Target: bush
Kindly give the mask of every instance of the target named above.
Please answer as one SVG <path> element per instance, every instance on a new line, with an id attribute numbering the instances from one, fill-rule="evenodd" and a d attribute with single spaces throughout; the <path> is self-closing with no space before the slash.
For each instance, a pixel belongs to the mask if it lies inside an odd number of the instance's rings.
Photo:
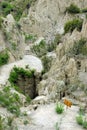
<path id="1" fill-rule="evenodd" d="M 17 116 L 21 115 L 20 114 L 20 108 L 19 107 L 21 104 L 19 95 L 16 93 L 11 94 L 10 89 L 8 89 L 8 87 L 5 87 L 1 93 L 0 91 L 0 104 L 2 107 L 6 107 L 10 112 L 15 114 Z M 9 88 L 10 88 L 11 87 L 9 87 Z"/>
<path id="2" fill-rule="evenodd" d="M 84 120 L 83 123 L 83 128 L 87 129 L 87 120 Z"/>
<path id="3" fill-rule="evenodd" d="M 82 13 L 86 13 L 87 12 L 87 8 L 83 8 L 85 9 L 82 9 Z"/>
<path id="4" fill-rule="evenodd" d="M 1 116 L 0 114 L 0 130 L 4 130 L 3 123 L 4 120 Z"/>
<path id="5" fill-rule="evenodd" d="M 51 64 L 52 63 L 52 59 L 46 56 L 43 56 L 42 59 L 41 58 L 44 68 L 44 73 L 45 73 L 50 70 Z"/>
<path id="6" fill-rule="evenodd" d="M 76 27 L 78 31 L 81 31 L 83 22 L 83 20 L 79 19 L 74 19 L 71 21 L 69 21 L 65 23 L 64 29 L 65 33 L 72 32 L 73 32 L 73 31 Z"/>
<path id="7" fill-rule="evenodd" d="M 81 12 L 79 7 L 76 5 L 72 3 L 69 7 L 66 8 L 66 11 L 69 13 L 73 14 L 80 13 Z"/>
<path id="8" fill-rule="evenodd" d="M 80 115 L 76 117 L 76 120 L 79 125 L 83 125 L 83 119 L 82 115 Z"/>
<path id="9" fill-rule="evenodd" d="M 0 55 L 0 66 L 1 66 L 7 63 L 9 58 L 9 56 L 7 52 L 2 52 Z"/>
<path id="10" fill-rule="evenodd" d="M 87 40 L 85 38 L 81 38 L 79 41 L 75 42 L 74 46 L 73 47 L 71 51 L 70 49 L 70 53 L 76 55 L 82 54 L 83 55 L 87 55 L 87 48 L 86 44 Z"/>
<path id="11" fill-rule="evenodd" d="M 20 67 L 17 67 L 15 66 L 10 73 L 9 79 L 10 83 L 14 84 L 15 85 L 16 84 L 18 80 L 18 76 L 21 75 L 19 76 L 25 77 L 25 76 L 29 78 L 33 77 L 34 75 L 34 70 L 27 70 Z"/>
<path id="12" fill-rule="evenodd" d="M 33 43 L 36 39 L 36 36 L 30 35 L 32 34 L 28 34 L 26 35 L 25 36 L 25 41 L 27 44 L 27 41 L 32 41 Z"/>
<path id="13" fill-rule="evenodd" d="M 2 2 L 1 1 L 1 5 L 2 11 L 5 17 L 7 15 L 12 11 L 13 11 L 13 5 L 8 2 L 4 2 L 6 1 Z"/>
<path id="14" fill-rule="evenodd" d="M 33 45 L 32 49 L 31 47 L 32 52 L 36 54 L 38 57 L 43 57 L 41 56 L 46 55 L 47 51 L 47 46 L 44 40 L 42 40 L 39 44 L 35 45 Z"/>
<path id="15" fill-rule="evenodd" d="M 64 109 L 64 106 L 62 104 L 58 103 L 56 106 L 56 112 L 59 114 L 63 113 Z"/>
<path id="16" fill-rule="evenodd" d="M 57 34 L 55 37 L 54 41 L 52 43 L 48 44 L 47 45 L 47 51 L 50 52 L 56 49 L 57 45 L 61 42 L 61 35 Z"/>

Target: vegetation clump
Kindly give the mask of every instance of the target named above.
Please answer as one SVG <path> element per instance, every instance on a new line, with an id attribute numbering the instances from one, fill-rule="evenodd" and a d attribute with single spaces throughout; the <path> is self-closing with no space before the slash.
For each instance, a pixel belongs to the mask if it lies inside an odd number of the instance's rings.
<path id="1" fill-rule="evenodd" d="M 1 2 L 1 7 L 2 13 L 4 16 L 8 15 L 12 10 L 13 12 L 13 5 L 6 1 L 2 1 L 4 2 Z"/>
<path id="2" fill-rule="evenodd" d="M 0 57 L 0 66 L 4 65 L 4 64 L 8 63 L 9 58 L 9 54 L 6 52 L 8 51 L 4 52 L 1 52 Z"/>
<path id="3" fill-rule="evenodd" d="M 48 44 L 47 45 L 47 51 L 50 52 L 54 51 L 59 43 L 61 43 L 61 35 L 60 34 L 56 34 L 53 42 L 52 42 Z"/>
<path id="4" fill-rule="evenodd" d="M 87 13 L 87 8 L 83 8 L 82 11 L 82 13 Z"/>
<path id="5" fill-rule="evenodd" d="M 19 96 L 17 93 L 13 93 L 13 95 L 10 91 L 10 86 L 9 88 L 8 86 L 4 88 L 3 91 L 0 91 L 0 104 L 2 107 L 6 107 L 8 111 L 9 111 L 17 116 L 21 115 L 20 114 L 20 106 L 21 104 Z"/>
<path id="6" fill-rule="evenodd" d="M 73 19 L 73 20 L 66 22 L 64 28 L 65 33 L 71 32 L 72 33 L 74 29 L 78 29 L 76 30 L 81 31 L 83 22 L 83 20 L 79 19 Z"/>
<path id="7" fill-rule="evenodd" d="M 76 41 L 73 47 L 70 51 L 70 53 L 74 55 L 78 55 L 82 54 L 83 55 L 87 55 L 87 46 L 86 42 L 87 44 L 87 39 L 83 38 L 82 38 L 78 41 Z"/>
<path id="8" fill-rule="evenodd" d="M 62 114 L 64 110 L 64 106 L 62 104 L 58 103 L 57 102 L 56 108 L 57 109 L 55 109 L 58 114 Z"/>
<path id="9" fill-rule="evenodd" d="M 80 115 L 76 117 L 76 120 L 79 125 L 82 125 L 83 123 L 83 119 L 82 115 Z"/>
<path id="10" fill-rule="evenodd" d="M 81 12 L 79 7 L 76 5 L 72 3 L 69 7 L 66 8 L 66 12 L 73 14 L 80 13 Z"/>
<path id="11" fill-rule="evenodd" d="M 27 70 L 20 67 L 18 67 L 14 66 L 14 67 L 10 73 L 9 79 L 10 83 L 14 84 L 14 86 L 16 82 L 17 84 L 18 78 L 19 75 L 23 77 L 25 77 L 25 76 L 29 78 L 33 77 L 34 75 L 34 70 Z"/>
<path id="12" fill-rule="evenodd" d="M 32 52 L 36 54 L 38 57 L 42 57 L 42 56 L 47 54 L 47 46 L 45 41 L 43 39 L 39 44 L 33 45 L 32 49 L 31 47 Z"/>
<path id="13" fill-rule="evenodd" d="M 87 122 L 86 118 L 81 115 L 78 115 L 76 118 L 77 123 L 83 127 L 83 128 L 87 129 Z"/>
<path id="14" fill-rule="evenodd" d="M 34 42 L 36 40 L 36 36 L 34 36 L 30 34 L 26 34 L 25 37 L 25 42 L 26 44 L 29 40 L 30 41 Z"/>

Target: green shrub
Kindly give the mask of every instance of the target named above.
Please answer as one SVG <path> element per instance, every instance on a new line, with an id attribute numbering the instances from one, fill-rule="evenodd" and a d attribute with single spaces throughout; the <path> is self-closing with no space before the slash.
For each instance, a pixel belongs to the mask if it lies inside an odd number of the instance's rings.
<path id="1" fill-rule="evenodd" d="M 36 36 L 30 35 L 32 34 L 28 34 L 26 35 L 25 36 L 25 41 L 27 44 L 27 41 L 32 41 L 33 43 L 36 39 Z"/>
<path id="2" fill-rule="evenodd" d="M 83 55 L 87 55 L 87 45 L 86 44 L 87 40 L 85 38 L 81 38 L 79 41 L 75 42 L 75 43 L 73 47 L 70 51 L 71 54 L 77 55 L 82 54 Z"/>
<path id="3" fill-rule="evenodd" d="M 61 35 L 57 34 L 56 35 L 54 39 L 54 41 L 49 44 L 47 44 L 47 51 L 50 52 L 55 50 L 57 46 L 61 41 Z"/>
<path id="4" fill-rule="evenodd" d="M 9 79 L 10 83 L 14 84 L 15 85 L 16 84 L 18 80 L 18 76 L 20 75 L 21 77 L 25 77 L 25 76 L 29 78 L 33 77 L 34 75 L 34 70 L 27 70 L 20 67 L 17 67 L 15 66 L 10 73 Z"/>
<path id="5" fill-rule="evenodd" d="M 7 52 L 2 52 L 0 55 L 0 66 L 1 66 L 7 63 L 9 58 L 9 56 Z"/>
<path id="6" fill-rule="evenodd" d="M 85 9 L 82 9 L 82 13 L 86 13 L 87 12 L 87 8 L 83 8 Z"/>
<path id="7" fill-rule="evenodd" d="M 31 98 L 27 95 L 26 96 L 26 102 L 29 103 L 31 102 Z"/>
<path id="8" fill-rule="evenodd" d="M 7 15 L 12 11 L 13 11 L 13 5 L 8 2 L 4 1 L 0 3 L 2 4 L 1 5 L 2 11 L 5 17 Z"/>
<path id="9" fill-rule="evenodd" d="M 56 111 L 58 114 L 62 114 L 64 110 L 64 106 L 62 104 L 58 103 L 57 103 L 56 107 Z"/>
<path id="10" fill-rule="evenodd" d="M 69 7 L 66 8 L 66 11 L 69 13 L 73 14 L 80 13 L 81 12 L 79 7 L 76 5 L 72 3 Z"/>
<path id="11" fill-rule="evenodd" d="M 4 119 L 0 116 L 0 130 L 4 130 L 3 123 Z"/>
<path id="12" fill-rule="evenodd" d="M 32 52 L 36 54 L 38 57 L 43 57 L 41 56 L 46 55 L 47 51 L 47 46 L 44 40 L 42 40 L 39 44 L 35 45 L 33 45 L 32 49 L 31 47 Z"/>
<path id="13" fill-rule="evenodd" d="M 17 93 L 13 93 L 13 95 L 8 88 L 7 86 L 6 88 L 4 88 L 2 92 L 0 90 L 0 104 L 2 107 L 6 107 L 11 113 L 13 113 L 17 116 L 19 116 L 20 112 L 20 108 L 19 107 L 21 104 L 19 96 Z"/>
<path id="14" fill-rule="evenodd" d="M 45 73 L 50 70 L 51 64 L 52 63 L 52 59 L 46 56 L 43 56 L 42 59 L 41 58 L 44 68 L 44 73 Z"/>
<path id="15" fill-rule="evenodd" d="M 2 25 L 3 20 L 1 16 L 0 17 L 0 27 L 1 29 Z"/>
<path id="16" fill-rule="evenodd" d="M 8 124 L 7 122 L 8 126 L 12 126 L 12 123 L 14 118 L 9 116 L 7 119 L 8 119 Z"/>
<path id="17" fill-rule="evenodd" d="M 18 117 L 20 114 L 20 107 L 16 105 L 12 105 L 12 104 L 6 108 L 10 111 L 10 112 L 14 114 Z"/>
<path id="18" fill-rule="evenodd" d="M 84 120 L 83 123 L 83 128 L 87 129 L 87 120 Z"/>
<path id="19" fill-rule="evenodd" d="M 76 27 L 78 31 L 81 31 L 82 27 L 83 21 L 79 19 L 74 19 L 71 21 L 69 21 L 65 23 L 64 29 L 65 33 L 72 32 L 73 32 L 73 31 Z"/>
<path id="20" fill-rule="evenodd" d="M 26 125 L 30 122 L 27 120 L 26 120 L 24 121 L 24 125 Z"/>
<path id="21" fill-rule="evenodd" d="M 83 119 L 82 115 L 80 115 L 76 117 L 76 120 L 79 125 L 83 125 Z"/>

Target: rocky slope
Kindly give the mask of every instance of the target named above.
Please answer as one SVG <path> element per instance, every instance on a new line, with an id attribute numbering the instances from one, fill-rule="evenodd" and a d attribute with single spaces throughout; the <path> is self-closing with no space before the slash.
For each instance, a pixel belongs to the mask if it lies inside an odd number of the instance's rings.
<path id="1" fill-rule="evenodd" d="M 14 85 L 19 85 L 18 87 L 23 89 L 25 91 L 21 95 L 15 89 L 11 88 L 9 89 L 13 92 L 16 91 L 20 96 L 21 101 L 20 106 L 21 116 L 17 117 L 9 112 L 9 108 L 2 110 L 3 105 L 0 105 L 0 115 L 8 120 L 4 121 L 9 127 L 5 130 L 9 129 L 17 130 L 15 129 L 22 130 L 37 130 L 41 129 L 46 130 L 50 129 L 51 130 L 58 129 L 54 127 L 57 121 L 59 124 L 59 130 L 65 129 L 70 130 L 74 129 L 79 130 L 83 130 L 84 129 L 77 124 L 75 119 L 79 109 L 81 107 L 83 108 L 86 119 L 87 117 L 87 80 L 86 82 L 87 76 L 87 13 L 86 15 L 87 9 L 87 0 L 73 0 L 73 3 L 81 9 L 86 9 L 86 12 L 82 13 L 71 14 L 65 10 L 72 4 L 72 0 L 37 0 L 32 2 L 26 0 L 23 7 L 17 8 L 17 4 L 18 2 L 20 6 L 23 1 L 16 0 L 9 3 L 15 5 L 15 11 L 13 7 L 13 13 L 11 9 L 9 13 L 5 16 L 1 16 L 2 22 L 1 21 L 0 38 L 1 42 L 0 43 L 0 55 L 4 52 L 8 53 L 9 55 L 8 65 L 2 65 L 3 59 L 1 56 L 0 66 L 0 90 L 5 93 L 7 90 L 7 95 L 9 91 L 7 88 L 4 92 L 6 85 L 12 85 L 8 80 L 10 73 L 14 66 L 21 67 L 27 69 L 35 69 L 36 71 L 34 72 L 33 79 L 23 75 L 25 71 L 22 70 L 21 73 L 22 75 L 19 74 L 18 78 Z M 64 114 L 59 116 L 55 114 L 55 108 L 56 102 L 61 101 L 64 97 L 71 100 L 73 105 L 71 108 L 64 112 Z M 72 32 L 65 33 L 64 31 L 65 23 L 74 19 L 78 19 L 83 21 L 81 29 L 79 32 L 77 27 L 72 30 Z M 26 89 L 27 87 L 27 92 L 30 91 L 30 85 L 32 90 L 35 88 L 36 95 L 37 97 L 31 101 L 30 105 L 26 103 L 25 99 L 26 97 Z M 22 9 L 22 13 L 18 20 L 15 18 L 14 10 L 16 14 L 18 9 Z M 11 121 L 13 121 L 8 125 L 9 121 L 8 116 L 13 117 Z M 16 78 L 17 75 L 14 74 L 12 78 Z M 58 36 L 57 42 L 55 39 L 55 36 Z M 44 65 L 44 72 L 43 68 L 42 61 Z M 1 124 L 3 124 L 0 117 Z M 25 117 L 26 113 L 28 115 Z M 2 130 L 6 128 L 1 128 Z M 14 100 L 11 101 L 14 103 Z"/>

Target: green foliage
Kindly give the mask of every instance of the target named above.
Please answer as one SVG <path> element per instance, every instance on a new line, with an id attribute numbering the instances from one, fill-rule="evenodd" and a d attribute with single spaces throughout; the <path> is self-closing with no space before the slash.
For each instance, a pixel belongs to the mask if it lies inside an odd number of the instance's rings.
<path id="1" fill-rule="evenodd" d="M 4 130 L 3 123 L 4 119 L 0 116 L 0 130 Z"/>
<path id="2" fill-rule="evenodd" d="M 1 66 L 7 63 L 9 58 L 9 56 L 7 52 L 2 52 L 0 55 L 0 66 Z"/>
<path id="3" fill-rule="evenodd" d="M 65 33 L 72 32 L 73 32 L 73 31 L 76 27 L 78 31 L 81 31 L 83 22 L 83 20 L 78 19 L 74 19 L 71 21 L 69 21 L 65 23 L 64 29 Z"/>
<path id="4" fill-rule="evenodd" d="M 36 54 L 38 57 L 43 57 L 41 56 L 46 55 L 47 51 L 47 47 L 45 41 L 43 39 L 39 44 L 35 45 L 33 45 L 32 49 L 31 47 L 32 52 Z"/>
<path id="5" fill-rule="evenodd" d="M 80 115 L 76 117 L 76 120 L 79 125 L 82 125 L 83 123 L 83 119 L 82 115 Z"/>
<path id="6" fill-rule="evenodd" d="M 84 118 L 81 114 L 77 116 L 76 119 L 76 120 L 78 124 L 83 126 L 83 128 L 87 129 L 87 121 L 85 117 Z"/>
<path id="7" fill-rule="evenodd" d="M 72 3 L 69 7 L 66 8 L 66 11 L 69 13 L 73 14 L 80 13 L 81 12 L 79 7 L 76 5 Z"/>
<path id="8" fill-rule="evenodd" d="M 87 55 L 87 45 L 86 44 L 87 40 L 85 38 L 81 38 L 79 41 L 75 42 L 75 43 L 73 47 L 70 51 L 71 54 L 77 55 L 82 54 L 83 55 Z"/>
<path id="9" fill-rule="evenodd" d="M 7 122 L 8 126 L 12 126 L 12 123 L 14 118 L 9 116 L 7 119 L 8 119 L 8 124 Z"/>
<path id="10" fill-rule="evenodd" d="M 83 8 L 85 9 L 82 9 L 82 13 L 87 13 L 87 8 Z"/>
<path id="11" fill-rule="evenodd" d="M 6 107 L 10 112 L 16 114 L 14 115 L 19 116 L 20 114 L 20 106 L 21 104 L 20 99 L 18 94 L 16 93 L 11 94 L 10 89 L 8 89 L 8 86 L 4 88 L 2 92 L 0 92 L 0 104 L 2 107 Z M 9 88 L 10 88 L 10 87 L 9 86 Z"/>
<path id="12" fill-rule="evenodd" d="M 28 43 L 26 42 L 30 41 L 34 42 L 36 40 L 36 36 L 30 34 L 26 34 L 28 35 L 25 35 L 25 42 Z"/>
<path id="13" fill-rule="evenodd" d="M 87 129 L 87 121 L 86 118 L 83 122 L 83 128 Z"/>
<path id="14" fill-rule="evenodd" d="M 4 2 L 1 2 L 1 6 L 2 12 L 4 15 L 4 16 L 8 15 L 12 10 L 13 12 L 13 5 L 6 1 L 2 1 Z"/>
<path id="15" fill-rule="evenodd" d="M 34 76 L 34 70 L 27 70 L 20 67 L 18 67 L 14 66 L 14 67 L 10 73 L 9 79 L 10 83 L 14 84 L 15 85 L 16 84 L 18 80 L 18 76 L 20 76 L 25 77 L 25 76 L 29 78 L 30 78 Z"/>
<path id="16" fill-rule="evenodd" d="M 31 102 L 31 98 L 27 95 L 26 96 L 26 102 L 29 103 Z"/>
<path id="17" fill-rule="evenodd" d="M 47 51 L 50 52 L 55 50 L 57 46 L 61 41 L 61 35 L 57 34 L 56 35 L 54 41 L 49 44 L 47 44 Z"/>
<path id="18" fill-rule="evenodd" d="M 45 74 L 48 70 L 49 72 L 50 66 L 51 68 L 51 63 L 52 59 L 46 56 L 43 56 L 42 59 L 41 58 L 44 68 L 44 72 Z"/>
<path id="19" fill-rule="evenodd" d="M 59 128 L 58 121 L 55 126 L 55 129 L 58 130 L 59 130 Z"/>
<path id="20" fill-rule="evenodd" d="M 1 16 L 0 17 L 0 28 L 1 30 L 3 20 Z"/>
<path id="21" fill-rule="evenodd" d="M 5 16 L 9 14 L 10 13 L 13 15 L 16 21 L 19 21 L 22 15 L 24 10 L 28 10 L 30 7 L 36 0 L 18 0 L 20 1 L 12 0 L 5 0 L 7 1 L 4 0 L 0 2 L 0 15 Z"/>
<path id="22" fill-rule="evenodd" d="M 64 106 L 60 103 L 57 103 L 56 105 L 56 109 L 55 109 L 58 114 L 62 114 L 64 110 Z"/>
<path id="23" fill-rule="evenodd" d="M 16 105 L 12 105 L 12 103 L 7 109 L 12 113 L 16 115 L 18 117 L 20 114 L 20 107 Z"/>
<path id="24" fill-rule="evenodd" d="M 24 125 L 27 125 L 29 123 L 28 120 L 25 120 L 24 123 Z"/>

